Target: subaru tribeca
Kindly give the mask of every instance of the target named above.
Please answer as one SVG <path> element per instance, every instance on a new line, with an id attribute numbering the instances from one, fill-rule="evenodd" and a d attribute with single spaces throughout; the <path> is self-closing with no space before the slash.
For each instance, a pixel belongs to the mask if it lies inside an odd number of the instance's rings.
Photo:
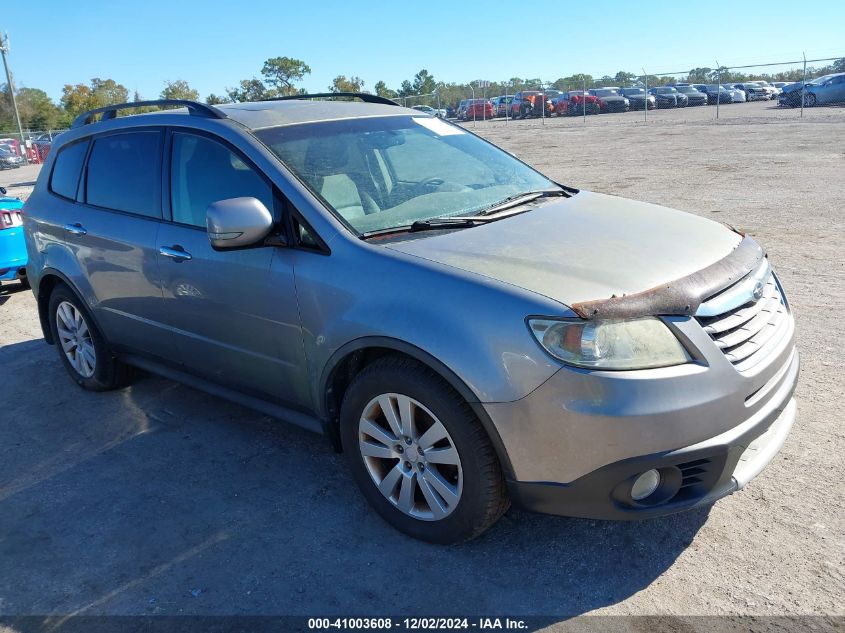
<path id="1" fill-rule="evenodd" d="M 106 390 L 127 385 L 134 366 L 164 375 L 324 434 L 348 459 L 351 474 L 367 500 L 385 520 L 408 535 L 435 542 L 466 541 L 490 527 L 511 504 L 558 515 L 611 519 L 654 517 L 706 504 L 740 489 L 774 457 L 793 425 L 798 364 L 791 308 L 763 250 L 751 237 L 695 215 L 560 185 L 463 128 L 371 95 L 346 95 L 347 100 L 296 98 L 215 106 L 169 100 L 152 104 L 179 108 L 118 117 L 117 111 L 146 103 L 112 106 L 81 115 L 51 153 L 23 213 L 29 258 L 28 270 L 44 334 L 73 379 L 85 389 Z"/>

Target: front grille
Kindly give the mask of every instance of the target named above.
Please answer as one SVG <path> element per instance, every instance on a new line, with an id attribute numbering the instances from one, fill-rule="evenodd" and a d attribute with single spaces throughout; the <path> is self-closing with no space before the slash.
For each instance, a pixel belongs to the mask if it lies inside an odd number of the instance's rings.
<path id="1" fill-rule="evenodd" d="M 762 295 L 759 300 L 753 300 L 738 307 L 715 316 L 697 317 L 699 322 L 728 360 L 741 372 L 747 371 L 763 360 L 788 332 L 791 324 L 791 318 L 775 275 L 770 271 L 764 282 Z"/>

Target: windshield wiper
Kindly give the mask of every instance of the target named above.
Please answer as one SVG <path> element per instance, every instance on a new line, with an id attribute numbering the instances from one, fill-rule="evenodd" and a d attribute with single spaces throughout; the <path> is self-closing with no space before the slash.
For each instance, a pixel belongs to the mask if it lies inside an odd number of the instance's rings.
<path id="1" fill-rule="evenodd" d="M 557 190 L 544 190 L 529 192 L 524 192 L 509 196 L 495 203 L 484 208 L 478 212 L 476 216 L 484 216 L 491 215 L 507 208 L 532 201 L 542 197 L 547 197 L 562 196 L 569 197 L 571 193 L 563 189 Z"/>
<path id="2" fill-rule="evenodd" d="M 436 229 L 447 228 L 467 228 L 493 221 L 493 218 L 466 217 L 458 216 L 447 217 L 438 217 L 414 221 L 410 226 L 410 231 L 413 232 Z"/>
<path id="3" fill-rule="evenodd" d="M 468 228 L 495 221 L 500 218 L 486 218 L 474 216 L 470 217 L 456 216 L 437 217 L 415 221 L 409 225 L 403 225 L 370 231 L 362 234 L 361 237 L 365 239 L 372 237 L 397 233 L 412 232 L 447 229 Z"/>

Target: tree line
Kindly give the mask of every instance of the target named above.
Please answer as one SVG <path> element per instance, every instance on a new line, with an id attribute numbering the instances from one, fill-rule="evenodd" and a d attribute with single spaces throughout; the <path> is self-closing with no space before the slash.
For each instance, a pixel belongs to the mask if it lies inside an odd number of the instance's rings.
<path id="1" fill-rule="evenodd" d="M 735 83 L 758 80 L 795 82 L 803 78 L 803 69 L 791 69 L 773 73 L 743 73 L 721 68 L 692 68 L 685 76 L 641 75 L 620 70 L 613 76 L 594 77 L 588 74 L 573 74 L 550 82 L 535 78 L 514 77 L 504 81 L 457 83 L 438 82 L 428 70 L 423 69 L 393 89 L 380 79 L 373 86 L 372 93 L 412 105 L 452 106 L 471 95 L 491 97 L 524 90 L 546 88 L 566 90 L 588 87 L 647 85 L 655 86 L 684 81 L 692 83 Z M 131 96 L 126 87 L 112 79 L 93 78 L 88 84 L 65 84 L 59 103 L 54 103 L 44 90 L 21 86 L 15 94 L 22 125 L 25 129 L 44 130 L 66 128 L 77 115 L 88 110 L 117 103 L 144 101 L 136 90 Z M 257 76 L 242 80 L 218 93 L 206 95 L 205 102 L 211 104 L 264 100 L 282 96 L 301 94 L 306 92 L 298 85 L 312 70 L 303 60 L 283 56 L 266 59 Z M 166 80 L 158 98 L 200 101 L 200 94 L 184 79 Z M 327 88 L 327 92 L 367 92 L 365 81 L 357 76 L 337 75 Z M 0 86 L 0 130 L 8 131 L 16 128 L 8 84 Z M 819 68 L 807 67 L 807 77 L 814 77 L 835 72 L 845 72 L 845 58 L 840 58 L 830 65 Z"/>

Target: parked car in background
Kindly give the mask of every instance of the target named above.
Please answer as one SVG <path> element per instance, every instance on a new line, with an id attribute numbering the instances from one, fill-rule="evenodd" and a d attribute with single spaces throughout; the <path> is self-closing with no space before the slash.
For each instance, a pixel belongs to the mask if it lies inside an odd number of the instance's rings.
<path id="1" fill-rule="evenodd" d="M 781 89 L 781 93 L 778 96 L 778 106 L 799 107 L 801 103 L 802 88 L 804 88 L 804 82 L 799 81 L 788 84 Z M 836 74 L 830 74 L 817 77 L 805 83 L 808 90 L 811 86 L 821 84 Z"/>
<path id="2" fill-rule="evenodd" d="M 789 82 L 772 82 L 773 86 L 778 89 L 779 93 L 783 88 L 785 86 L 789 84 Z"/>
<path id="3" fill-rule="evenodd" d="M 24 158 L 11 150 L 10 146 L 5 146 L 10 149 L 0 147 L 0 169 L 7 169 L 18 168 L 25 164 Z"/>
<path id="4" fill-rule="evenodd" d="M 563 91 L 555 89 L 545 89 L 544 92 L 546 98 L 549 102 L 551 106 L 552 111 L 555 111 L 556 104 L 563 94 Z"/>
<path id="5" fill-rule="evenodd" d="M 588 93 L 597 97 L 600 113 L 619 112 L 627 112 L 630 108 L 630 103 L 628 99 L 617 92 L 617 90 L 612 88 L 591 88 Z"/>
<path id="6" fill-rule="evenodd" d="M 780 91 L 767 81 L 765 80 L 755 80 L 751 83 L 754 83 L 763 88 L 763 89 L 767 95 L 769 100 L 776 99 Z"/>
<path id="7" fill-rule="evenodd" d="M 21 147 L 19 139 L 8 137 L 6 138 L 0 138 L 0 144 L 8 149 L 14 153 L 18 155 L 22 155 Z"/>
<path id="8" fill-rule="evenodd" d="M 809 107 L 818 105 L 845 104 L 845 73 L 833 74 L 807 84 L 805 92 L 805 105 Z"/>
<path id="9" fill-rule="evenodd" d="M 600 114 L 599 98 L 595 96 L 580 90 L 571 90 L 564 93 L 559 97 L 555 106 L 555 113 L 559 116 L 571 115 L 573 116 L 585 114 Z"/>
<path id="10" fill-rule="evenodd" d="M 447 112 L 445 109 L 440 109 L 434 108 L 430 106 L 424 105 L 418 105 L 411 108 L 439 118 L 446 118 Z"/>
<path id="11" fill-rule="evenodd" d="M 620 89 L 620 93 L 629 100 L 630 109 L 635 110 L 647 108 L 650 110 L 656 108 L 656 100 L 654 95 L 649 94 L 642 88 L 633 87 L 631 88 L 624 88 Z"/>
<path id="12" fill-rule="evenodd" d="M 462 99 L 459 103 L 455 113 L 455 117 L 460 120 L 463 119 L 464 115 L 469 99 Z"/>
<path id="13" fill-rule="evenodd" d="M 746 101 L 754 101 L 767 100 L 770 98 L 767 90 L 762 86 L 754 82 L 744 82 L 740 83 L 729 84 L 730 87 L 741 90 L 745 93 Z"/>
<path id="14" fill-rule="evenodd" d="M 708 99 L 706 94 L 689 85 L 676 85 L 675 88 L 678 92 L 686 96 L 688 101 L 688 106 L 700 106 L 707 105 Z"/>
<path id="15" fill-rule="evenodd" d="M 492 103 L 486 99 L 470 99 L 467 104 L 463 117 L 465 121 L 473 120 L 494 119 L 494 113 Z"/>
<path id="16" fill-rule="evenodd" d="M 502 95 L 497 97 L 493 100 L 494 110 L 494 115 L 497 117 L 504 117 L 509 114 L 509 107 L 513 100 L 513 95 Z"/>
<path id="17" fill-rule="evenodd" d="M 593 519 L 644 519 L 703 507 L 740 489 L 765 468 L 784 444 L 795 421 L 799 363 L 793 313 L 766 251 L 750 236 L 698 215 L 557 184 L 506 152 L 460 127 L 366 94 L 367 103 L 313 100 L 302 94 L 297 99 L 187 107 L 94 121 L 84 112 L 51 152 L 24 210 L 29 275 L 43 336 L 75 385 L 95 392 L 124 387 L 134 365 L 322 433 L 343 456 L 362 495 L 386 522 L 409 536 L 440 543 L 464 542 L 492 527 L 512 502 L 528 509 Z M 337 462 L 312 442 L 296 441 L 291 450 L 313 450 L 308 477 L 336 479 Z M 290 479 L 273 481 L 260 474 L 269 495 L 294 500 Z M 169 485 L 171 472 L 148 472 L 150 491 Z M 93 397 L 79 397 L 80 416 L 94 411 Z M 217 492 L 197 482 L 198 495 L 212 498 Z M 637 533 L 663 538 L 646 524 Z M 385 540 L 385 532 L 373 526 L 371 537 Z M 63 390 L 51 373 L 47 388 Z M 115 114 L 132 103 L 99 111 Z M 180 433 L 161 439 L 181 443 Z"/>
<path id="18" fill-rule="evenodd" d="M 714 84 L 694 84 L 694 87 L 707 95 L 709 105 L 733 103 L 733 99 L 730 91 L 727 90 L 724 85 Z"/>
<path id="19" fill-rule="evenodd" d="M 7 196 L 7 191 L 4 187 L 0 187 L 0 282 L 19 280 L 24 286 L 28 287 L 28 280 L 26 272 L 26 267 L 28 259 L 22 224 L 22 210 L 24 203 L 19 198 Z"/>
<path id="20" fill-rule="evenodd" d="M 730 94 L 732 103 L 742 103 L 746 102 L 746 93 L 742 90 L 728 85 L 724 86 L 725 90 Z"/>
<path id="21" fill-rule="evenodd" d="M 649 89 L 649 94 L 653 95 L 656 100 L 656 104 L 658 108 L 667 108 L 686 107 L 688 104 L 688 99 L 686 95 L 680 92 L 676 88 L 669 86 L 657 86 Z"/>
<path id="22" fill-rule="evenodd" d="M 525 91 L 520 91 L 515 94 L 511 104 L 511 110 L 512 118 L 518 119 L 522 118 L 548 116 L 552 115 L 552 109 L 550 101 L 546 98 L 543 92 L 536 90 L 527 90 Z"/>

